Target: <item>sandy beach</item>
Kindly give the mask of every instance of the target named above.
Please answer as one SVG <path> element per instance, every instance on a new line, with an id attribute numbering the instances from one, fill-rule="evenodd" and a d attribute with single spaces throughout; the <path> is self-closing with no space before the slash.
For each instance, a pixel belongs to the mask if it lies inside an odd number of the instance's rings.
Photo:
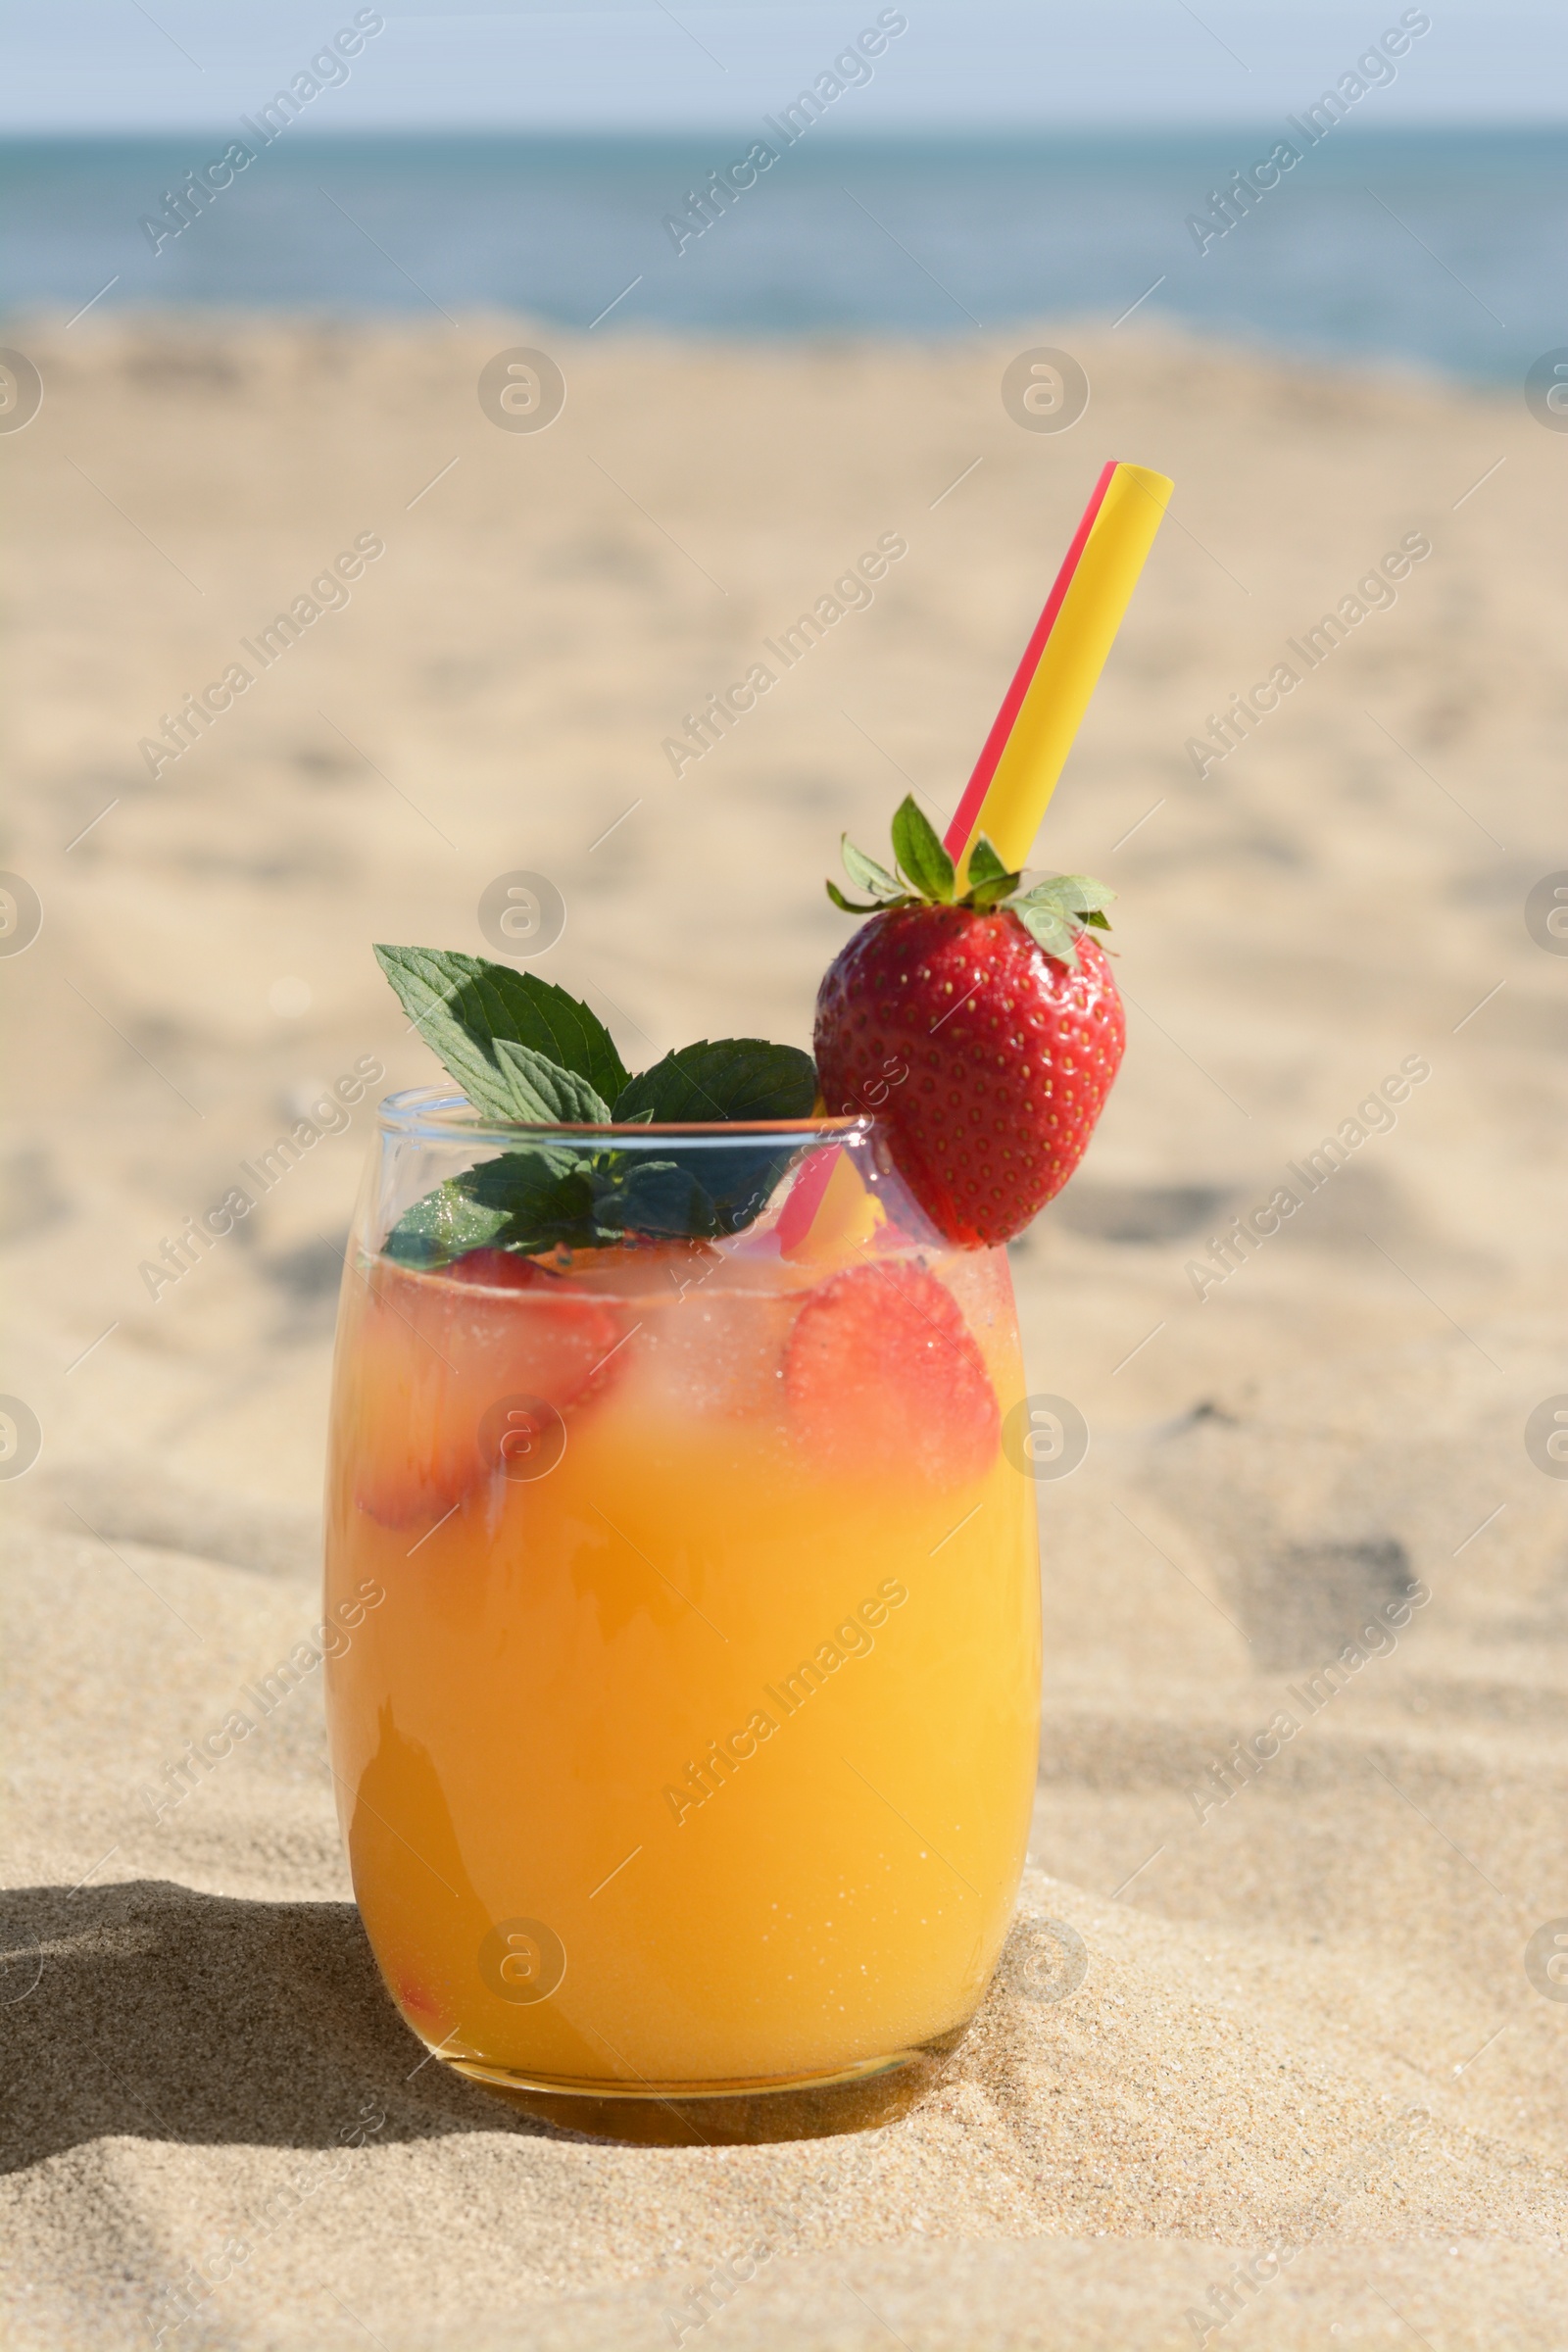
<path id="1" fill-rule="evenodd" d="M 1277 362 L 1130 324 L 942 343 L 723 345 L 573 336 L 499 315 L 447 328 L 86 318 L 14 322 L 45 384 L 40 415 L 0 444 L 11 531 L 7 866 L 38 894 L 42 929 L 0 968 L 12 1063 L 3 1233 L 12 1322 L 0 1385 L 37 1415 L 43 1451 L 6 1490 L 10 1784 L 1 2006 L 7 2340 L 21 2352 L 69 2347 L 775 2347 L 966 2352 L 1561 2344 L 1568 1989 L 1545 1967 L 1568 1898 L 1560 1825 L 1568 1783 L 1568 1491 L 1529 1417 L 1562 1389 L 1562 955 L 1526 900 L 1561 866 L 1561 440 L 1509 396 Z M 514 868 L 549 875 L 567 916 L 540 970 L 594 1004 L 638 1067 L 687 1036 L 750 1032 L 808 1045 L 816 978 L 847 933 L 821 891 L 844 828 L 876 852 L 905 791 L 951 810 L 1100 464 L 1112 453 L 1170 472 L 1178 495 L 1040 842 L 1039 861 L 1113 884 L 1128 1059 L 1082 1172 L 1013 1253 L 1033 1389 L 1072 1400 L 1093 1433 L 1082 1466 L 1040 1489 L 1047 1633 L 1042 1770 L 1025 1907 L 1082 1938 L 1087 1974 L 1054 2000 L 1017 1950 L 941 2085 L 910 2116 L 866 2135 L 752 2148 L 632 2149 L 553 2134 L 425 2062 L 376 1983 L 341 1856 L 316 1676 L 174 1804 L 169 1770 L 315 1622 L 324 1409 L 340 1255 L 377 1093 L 432 1075 L 368 953 L 375 938 L 487 951 L 480 894 Z M 1029 344 L 1069 348 L 1093 388 L 1072 431 L 1021 430 L 998 386 Z M 567 387 L 548 430 L 498 430 L 474 390 L 487 362 L 543 345 Z M 289 1134 L 299 1150 L 231 1233 L 171 1272 L 167 1245 Z M 890 537 L 906 551 L 789 666 L 763 650 Z M 688 721 L 758 662 L 778 673 L 754 710 L 706 747 Z M 172 757 L 164 723 L 239 664 L 229 697 Z M 1213 725 L 1284 664 L 1296 682 L 1248 724 Z M 1285 1188 L 1300 1204 L 1247 1248 L 1224 1238 Z M 357 552 L 343 599 L 312 585 Z M 266 660 L 262 631 L 314 604 Z"/>

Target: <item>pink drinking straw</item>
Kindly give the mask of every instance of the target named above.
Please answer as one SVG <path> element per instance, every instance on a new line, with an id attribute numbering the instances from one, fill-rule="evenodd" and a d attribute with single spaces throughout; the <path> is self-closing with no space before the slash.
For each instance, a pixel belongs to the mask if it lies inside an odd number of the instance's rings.
<path id="1" fill-rule="evenodd" d="M 777 1228 L 777 1237 L 781 1250 L 788 1252 L 804 1242 L 819 1210 L 829 1183 L 842 1157 L 841 1147 L 834 1146 L 814 1153 L 801 1169 L 780 1212 Z"/>

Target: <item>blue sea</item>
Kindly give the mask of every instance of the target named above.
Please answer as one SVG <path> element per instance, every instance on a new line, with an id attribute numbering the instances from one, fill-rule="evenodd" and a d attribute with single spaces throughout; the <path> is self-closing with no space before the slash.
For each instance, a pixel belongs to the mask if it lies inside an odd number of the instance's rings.
<path id="1" fill-rule="evenodd" d="M 607 335 L 643 327 L 694 335 L 942 337 L 1057 318 L 1164 320 L 1302 357 L 1404 362 L 1477 381 L 1519 381 L 1538 355 L 1568 342 L 1568 142 L 1557 128 L 1385 130 L 1350 119 L 1335 126 L 1219 233 L 1209 195 L 1292 134 L 1282 118 L 1250 135 L 1229 129 L 1157 133 L 856 138 L 825 122 L 787 145 L 759 120 L 723 136 L 329 136 L 291 126 L 265 145 L 236 122 L 204 135 L 0 142 L 5 193 L 0 303 L 6 310 L 143 307 L 462 317 L 481 306 Z M 244 135 L 256 157 L 155 252 L 143 219 L 159 223 L 166 194 Z M 744 158 L 757 139 L 770 139 L 778 157 L 704 227 L 685 212 L 688 193 Z M 1215 230 L 1202 249 L 1188 222 L 1196 215 Z"/>

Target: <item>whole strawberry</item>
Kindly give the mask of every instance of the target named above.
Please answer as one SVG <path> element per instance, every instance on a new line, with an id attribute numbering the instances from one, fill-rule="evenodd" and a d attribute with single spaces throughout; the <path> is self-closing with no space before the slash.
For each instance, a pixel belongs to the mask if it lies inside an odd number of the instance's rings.
<path id="1" fill-rule="evenodd" d="M 903 802 L 892 826 L 897 875 L 844 842 L 844 868 L 870 903 L 856 906 L 829 882 L 829 896 L 844 911 L 872 913 L 826 973 L 817 998 L 814 1044 L 822 1096 L 831 1113 L 874 1110 L 886 1126 L 899 1169 L 939 1231 L 962 1246 L 994 1245 L 1016 1236 L 1069 1179 L 1085 1150 L 1125 1050 L 1125 1014 L 1105 956 L 1085 926 L 1107 930 L 1103 909 L 1114 894 L 1082 876 L 1054 877 L 1024 892 L 983 835 L 970 851 L 964 895 L 957 895 L 954 862 L 911 797 Z"/>

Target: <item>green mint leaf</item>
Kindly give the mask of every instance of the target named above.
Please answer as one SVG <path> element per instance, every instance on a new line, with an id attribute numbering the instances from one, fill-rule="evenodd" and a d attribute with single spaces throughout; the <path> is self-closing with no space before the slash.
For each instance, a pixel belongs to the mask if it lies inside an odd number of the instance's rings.
<path id="1" fill-rule="evenodd" d="M 912 796 L 906 796 L 894 816 L 892 830 L 894 848 L 899 866 L 921 896 L 930 901 L 947 904 L 954 901 L 956 879 L 954 862 Z"/>
<path id="2" fill-rule="evenodd" d="M 406 1213 L 385 1243 L 386 1253 L 404 1263 L 438 1268 L 476 1247 L 499 1247 L 533 1255 L 562 1246 L 575 1250 L 612 1247 L 638 1235 L 699 1240 L 736 1234 L 765 1210 L 797 1154 L 795 1146 L 774 1140 L 720 1147 L 707 1145 L 654 1159 L 629 1152 L 542 1145 L 501 1154 L 439 1187 Z"/>
<path id="3" fill-rule="evenodd" d="M 531 1253 L 559 1246 L 579 1250 L 612 1247 L 635 1235 L 704 1240 L 727 1228 L 696 1170 L 671 1159 L 646 1159 L 612 1151 L 569 1156 L 564 1167 L 547 1164 L 546 1152 L 506 1154 L 458 1181 L 508 1213 L 507 1237 Z"/>
<path id="4" fill-rule="evenodd" d="M 602 1222 L 624 1222 L 625 1230 L 707 1239 L 733 1235 L 745 1229 L 764 1211 L 798 1154 L 794 1148 L 776 1143 L 723 1147 L 709 1145 L 683 1152 L 677 1144 L 668 1160 L 640 1162 L 624 1177 L 622 1189 L 612 1198 L 600 1199 L 597 1213 Z"/>
<path id="5" fill-rule="evenodd" d="M 506 1210 L 480 1204 L 466 1194 L 462 1178 L 442 1184 L 409 1208 L 390 1231 L 383 1246 L 385 1254 L 401 1263 L 418 1267 L 442 1265 L 471 1250 L 493 1245 L 509 1221 Z"/>
<path id="6" fill-rule="evenodd" d="M 483 1212 L 499 1214 L 505 1220 L 501 1243 L 531 1254 L 562 1245 L 574 1248 L 603 1246 L 595 1218 L 594 1156 L 556 1147 L 542 1147 L 505 1153 L 482 1164 L 453 1181 Z"/>
<path id="7" fill-rule="evenodd" d="M 610 1107 L 587 1079 L 560 1066 L 543 1054 L 505 1038 L 496 1038 L 492 1048 L 501 1074 L 509 1088 L 514 1106 L 508 1115 L 514 1119 L 544 1124 L 576 1123 L 606 1124 L 610 1119 Z"/>
<path id="8" fill-rule="evenodd" d="M 1104 913 L 1099 909 L 1091 909 L 1086 912 L 1083 918 L 1086 925 L 1108 931 L 1111 927 Z"/>
<path id="9" fill-rule="evenodd" d="M 660 1123 L 805 1118 L 810 1114 L 816 1096 L 816 1073 L 809 1054 L 752 1038 L 696 1043 L 669 1054 L 629 1083 L 615 1100 L 613 1113 L 616 1122 L 629 1121 L 649 1112 Z"/>
<path id="10" fill-rule="evenodd" d="M 841 856 L 845 870 L 854 886 L 876 897 L 896 898 L 902 895 L 901 885 L 893 874 L 856 847 L 847 834 L 842 837 Z"/>
<path id="11" fill-rule="evenodd" d="M 754 1222 L 767 1206 L 785 1174 L 800 1155 L 796 1147 L 774 1143 L 767 1145 L 754 1143 L 731 1148 L 709 1145 L 683 1158 L 681 1164 L 689 1166 L 713 1203 L 717 1233 L 734 1235 Z"/>
<path id="12" fill-rule="evenodd" d="M 477 1109 L 486 1115 L 510 1118 L 511 1084 L 499 1067 L 493 1045 L 498 1038 L 514 1042 L 587 1081 L 604 1101 L 612 1101 L 627 1083 L 627 1072 L 608 1031 L 591 1010 L 564 991 L 523 970 L 456 952 L 377 945 L 374 952 L 384 973 L 416 1026 Z"/>
<path id="13" fill-rule="evenodd" d="M 662 1238 L 708 1239 L 722 1229 L 714 1203 L 693 1169 L 677 1161 L 637 1161 L 601 1190 L 594 1205 L 599 1226 L 617 1241 L 629 1233 L 655 1234 Z"/>

